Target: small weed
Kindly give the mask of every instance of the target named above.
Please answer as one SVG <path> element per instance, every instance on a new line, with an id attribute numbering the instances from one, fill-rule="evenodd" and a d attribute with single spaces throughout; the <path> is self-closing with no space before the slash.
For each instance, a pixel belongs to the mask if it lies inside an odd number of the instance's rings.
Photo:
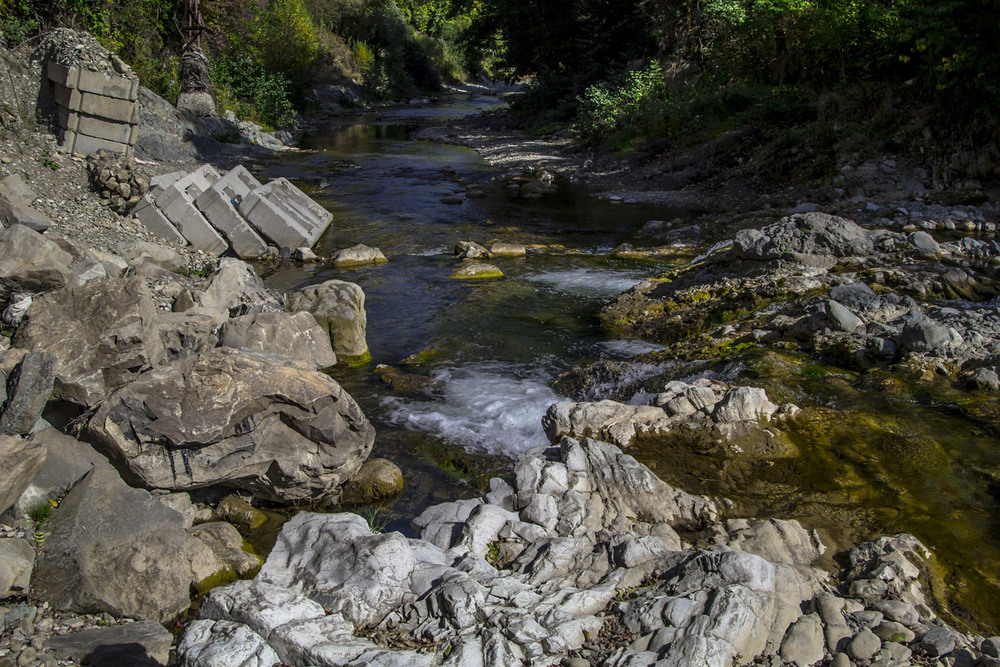
<path id="1" fill-rule="evenodd" d="M 42 161 L 42 165 L 54 171 L 55 171 L 61 168 L 61 165 L 49 158 L 44 158 Z"/>
<path id="2" fill-rule="evenodd" d="M 28 517 L 37 525 L 42 524 L 50 517 L 53 510 L 57 505 L 56 501 L 46 501 L 28 510 Z"/>
<path id="3" fill-rule="evenodd" d="M 379 505 L 370 507 L 364 517 L 372 533 L 376 534 L 380 534 L 384 533 L 389 523 L 389 519 L 382 513 L 383 506 Z"/>
<path id="4" fill-rule="evenodd" d="M 206 278 L 214 272 L 215 268 L 214 264 L 210 262 L 200 267 L 184 266 L 174 269 L 174 273 L 188 277 L 195 277 Z"/>

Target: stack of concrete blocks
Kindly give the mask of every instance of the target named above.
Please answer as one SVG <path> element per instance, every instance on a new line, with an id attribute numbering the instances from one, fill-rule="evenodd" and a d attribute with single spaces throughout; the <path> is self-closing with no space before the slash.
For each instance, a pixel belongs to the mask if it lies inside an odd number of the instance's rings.
<path id="1" fill-rule="evenodd" d="M 167 240 L 181 244 L 188 243 L 208 253 L 221 254 L 231 247 L 235 254 L 244 259 L 266 255 L 269 240 L 278 247 L 293 250 L 314 245 L 330 223 L 333 216 L 284 178 L 280 178 L 263 185 L 242 166 L 238 166 L 221 176 L 211 165 L 203 165 L 192 173 L 177 172 L 152 178 L 150 189 L 132 212 L 150 231 Z"/>
<path id="2" fill-rule="evenodd" d="M 88 155 L 103 150 L 130 156 L 138 133 L 139 111 L 138 97 L 139 81 L 134 75 L 121 75 L 95 71 L 74 65 L 65 65 L 53 60 L 48 63 L 47 74 L 54 87 L 53 95 L 58 109 L 58 121 L 63 132 L 60 150 L 71 154 Z"/>

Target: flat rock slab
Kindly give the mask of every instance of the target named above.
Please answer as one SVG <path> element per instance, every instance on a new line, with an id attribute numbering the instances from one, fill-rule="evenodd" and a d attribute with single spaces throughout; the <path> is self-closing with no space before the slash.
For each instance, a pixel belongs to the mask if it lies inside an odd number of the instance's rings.
<path id="1" fill-rule="evenodd" d="M 120 665 L 141 666 L 166 665 L 173 637 L 163 626 L 150 620 L 123 625 L 84 631 L 50 638 L 45 643 L 45 649 L 64 659 L 90 665 Z"/>
<path id="2" fill-rule="evenodd" d="M 331 378 L 319 372 L 297 368 L 282 361 L 220 347 L 208 354 L 172 362 L 150 371 L 103 402 L 85 428 L 86 436 L 111 458 L 132 482 L 150 488 L 178 490 L 220 486 L 244 490 L 260 498 L 281 502 L 323 498 L 332 493 L 358 470 L 372 448 L 375 432 L 354 400 Z"/>

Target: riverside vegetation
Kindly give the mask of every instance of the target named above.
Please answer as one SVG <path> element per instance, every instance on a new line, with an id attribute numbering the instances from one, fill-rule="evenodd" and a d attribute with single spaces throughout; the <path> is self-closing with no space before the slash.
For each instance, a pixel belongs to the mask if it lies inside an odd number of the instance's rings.
<path id="1" fill-rule="evenodd" d="M 613 253 L 668 263 L 604 306 L 600 316 L 609 333 L 658 341 L 666 348 L 627 362 L 583 366 L 555 383 L 571 400 L 554 403 L 543 421 L 550 443 L 525 452 L 478 497 L 435 504 L 413 518 L 413 538 L 386 531 L 376 515 L 300 511 L 288 522 L 261 510 L 262 499 L 290 505 L 332 501 L 341 485 L 376 488 L 362 473 L 376 434 L 351 395 L 320 369 L 335 357 L 319 313 L 286 313 L 288 295 L 266 287 L 249 264 L 161 246 L 134 221 L 111 212 L 86 185 L 85 164 L 62 156 L 22 103 L 40 80 L 32 65 L 3 53 L 12 70 L 12 113 L 4 117 L 3 176 L 23 175 L 46 195 L 13 210 L 25 221 L 2 230 L 4 290 L 36 295 L 23 322 L 5 331 L 3 429 L 3 576 L 16 597 L 2 608 L 0 660 L 22 664 L 175 661 L 184 665 L 375 664 L 479 665 L 998 664 L 996 628 L 995 507 L 997 354 L 995 168 L 988 143 L 968 150 L 944 139 L 925 155 L 871 156 L 849 142 L 828 144 L 832 174 L 813 173 L 771 127 L 696 146 L 674 139 L 673 150 L 638 164 L 553 143 L 512 144 L 503 124 L 488 119 L 444 128 L 448 140 L 472 142 L 513 169 L 497 184 L 525 200 L 552 196 L 571 179 L 587 181 L 625 209 L 638 200 L 692 202 L 703 214 L 650 222 Z M 181 120 L 148 91 L 140 152 L 146 158 L 191 149 Z M 652 4 L 564 10 L 558 35 L 599 25 L 624 29 Z M 658 47 L 712 44 L 703 13 L 675 14 Z M 589 104 L 623 105 L 598 66 L 579 90 Z M 776 154 L 799 181 L 764 184 L 747 177 Z M 622 91 L 656 90 L 669 79 L 655 65 L 623 80 Z M 219 144 L 211 155 L 221 162 L 265 154 L 261 147 Z M 729 6 L 732 26 L 761 26 L 757 3 Z M 480 17 L 528 19 L 519 3 L 482 4 Z M 940 561 L 913 534 L 877 537 L 879 531 L 907 524 L 953 560 Z M 811 4 L 774 7 L 774 16 L 810 15 Z M 620 119 L 663 110 L 655 105 L 630 107 Z M 239 492 L 224 498 L 201 489 L 220 485 Z M 361 291 L 340 283 L 325 285 L 332 294 Z M 191 617 L 192 592 L 206 594 Z M 162 629 L 181 621 L 178 638 Z M 433 24 L 431 12 L 409 16 Z M 937 497 L 957 499 L 942 510 Z"/>

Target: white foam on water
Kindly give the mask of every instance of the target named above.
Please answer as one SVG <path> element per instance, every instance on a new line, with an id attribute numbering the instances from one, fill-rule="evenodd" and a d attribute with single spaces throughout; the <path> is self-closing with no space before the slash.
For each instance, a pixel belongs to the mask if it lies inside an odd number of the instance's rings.
<path id="1" fill-rule="evenodd" d="M 630 339 L 632 340 L 611 340 L 598 343 L 597 346 L 607 352 L 619 358 L 630 358 L 642 354 L 652 352 L 662 351 L 666 349 L 664 346 L 640 340 Z"/>
<path id="2" fill-rule="evenodd" d="M 638 277 L 633 273 L 609 271 L 589 268 L 576 268 L 565 270 L 533 274 L 524 277 L 526 281 L 565 293 L 582 296 L 601 297 L 615 296 L 629 289 L 642 282 L 642 278 Z"/>
<path id="3" fill-rule="evenodd" d="M 447 247 L 440 246 L 439 247 L 407 253 L 411 256 L 424 257 L 452 254 Z"/>
<path id="4" fill-rule="evenodd" d="M 441 370 L 434 377 L 443 387 L 441 399 L 436 401 L 419 401 L 393 397 L 384 399 L 387 418 L 393 424 L 426 433 L 474 451 L 514 457 L 527 450 L 548 443 L 541 426 L 541 419 L 551 404 L 565 399 L 554 392 L 547 384 L 548 377 L 541 372 L 509 364 L 486 363 Z"/>

